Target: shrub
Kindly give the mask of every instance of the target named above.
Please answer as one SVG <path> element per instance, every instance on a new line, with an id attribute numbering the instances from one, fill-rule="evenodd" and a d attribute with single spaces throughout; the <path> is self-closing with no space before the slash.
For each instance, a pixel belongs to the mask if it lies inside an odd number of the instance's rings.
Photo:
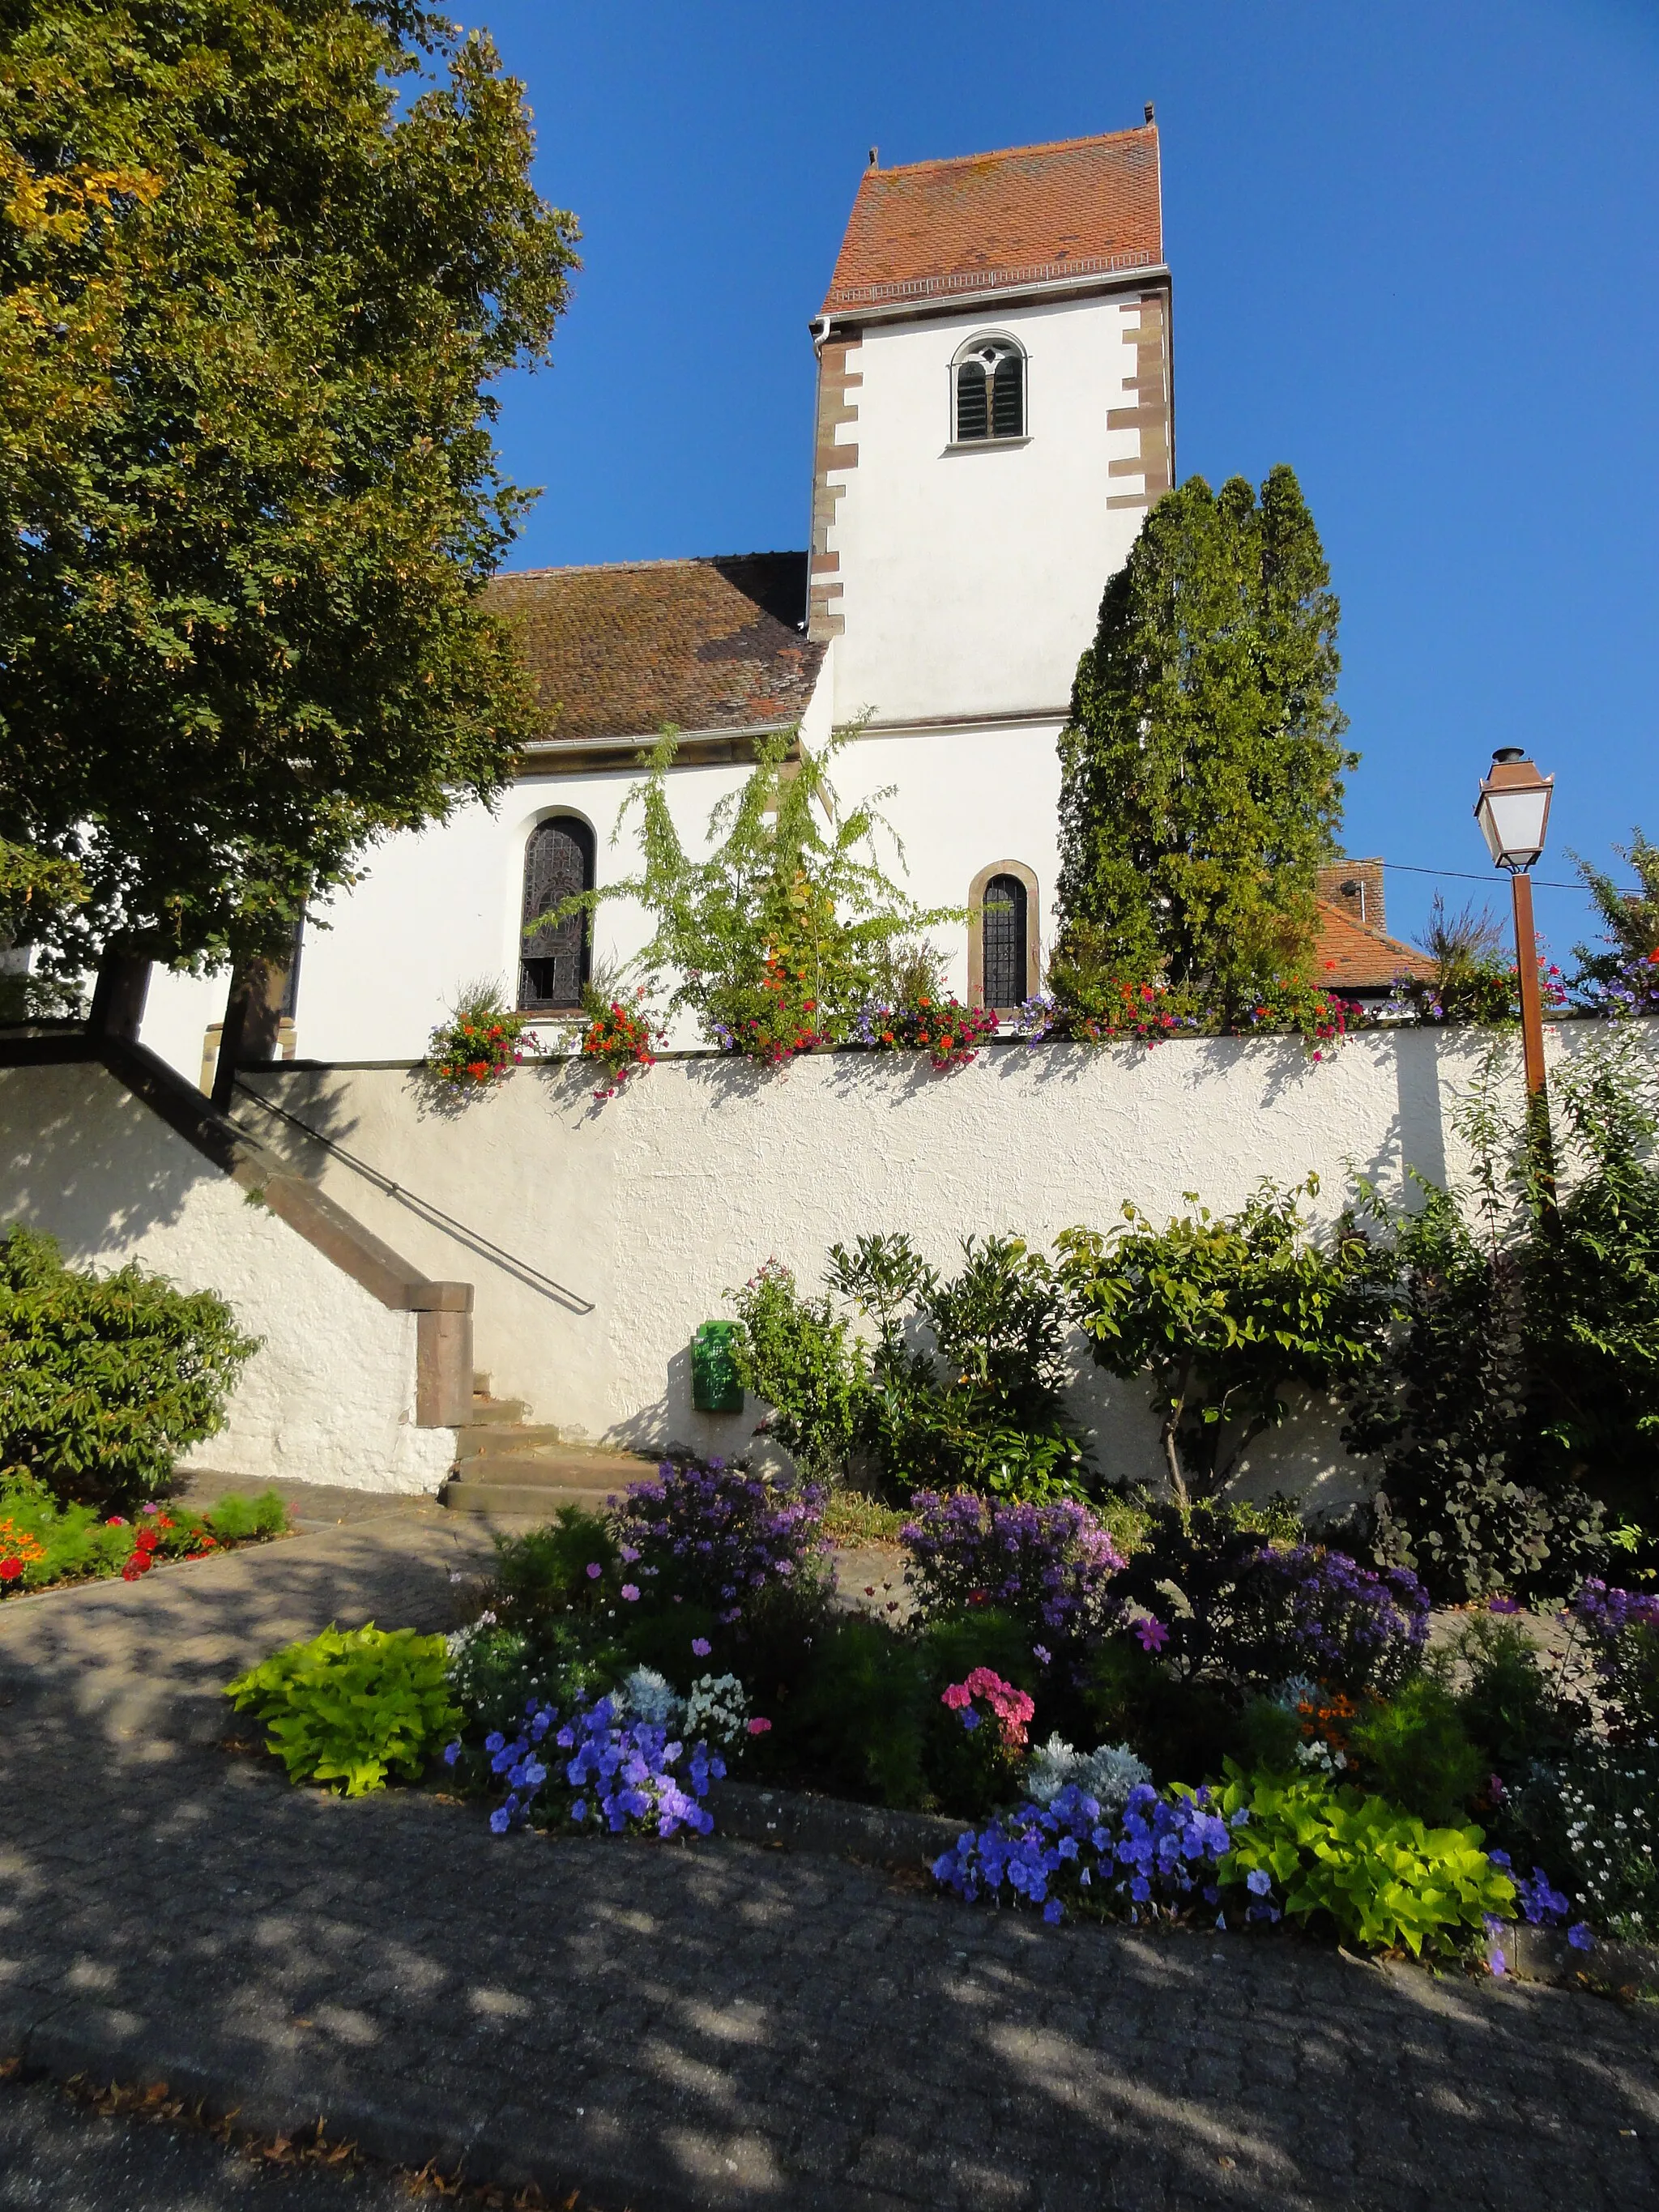
<path id="1" fill-rule="evenodd" d="M 104 1276 L 66 1267 L 52 1238 L 17 1224 L 0 1240 L 0 1468 L 24 1469 L 64 1498 L 121 1504 L 155 1492 L 169 1479 L 182 1452 L 219 1431 L 230 1391 L 258 1341 L 239 1332 L 229 1306 L 211 1292 L 185 1293 L 135 1264 Z"/>
<path id="2" fill-rule="evenodd" d="M 1329 1917 L 1342 1941 L 1382 1951 L 1405 1945 L 1414 1955 L 1455 1947 L 1481 1928 L 1486 1917 L 1513 1911 L 1515 1884 L 1485 1853 L 1479 1827 L 1431 1827 L 1377 1797 L 1317 1781 L 1246 1777 L 1231 1762 L 1218 1805 L 1231 1822 L 1248 1817 L 1231 1829 L 1233 1848 L 1219 1873 L 1229 1892 L 1243 1891 L 1248 1919 Z"/>
<path id="3" fill-rule="evenodd" d="M 1238 1721 L 1236 1702 L 1230 1688 L 1213 1680 L 1179 1675 L 1132 1637 L 1112 1637 L 1087 1656 L 1081 1697 L 1087 1717 L 1101 1737 L 1126 1742 L 1151 1768 L 1152 1778 L 1162 1785 L 1196 1775 L 1218 1773 L 1224 1756 L 1237 1746 Z"/>
<path id="4" fill-rule="evenodd" d="M 1081 1753 L 1055 1734 L 1031 1753 L 1024 1779 L 1025 1795 L 1033 1803 L 1048 1808 L 1065 1788 L 1073 1788 L 1098 1802 L 1103 1817 L 1115 1817 L 1122 1812 L 1133 1790 L 1152 1781 L 1149 1769 L 1127 1746 L 1102 1745 L 1091 1753 Z"/>
<path id="5" fill-rule="evenodd" d="M 1537 1644 L 1520 1623 L 1498 1613 L 1472 1617 L 1462 1631 L 1452 1650 L 1465 1678 L 1456 1704 L 1470 1736 L 1484 1750 L 1493 1771 L 1505 1783 L 1519 1779 L 1535 1761 L 1553 1761 L 1565 1753 L 1590 1717 L 1581 1702 L 1565 1694 L 1553 1674 L 1547 1676 Z"/>
<path id="6" fill-rule="evenodd" d="M 1491 1766 L 1480 1745 L 1472 1741 L 1456 1701 L 1444 1686 L 1429 1675 L 1420 1675 L 1405 1683 L 1390 1699 L 1362 1711 L 1349 1730 L 1352 1752 L 1365 1786 L 1432 1826 L 1453 1825 L 1468 1815 L 1472 1802 L 1487 1782 Z"/>
<path id="7" fill-rule="evenodd" d="M 464 987 L 443 1023 L 434 1029 L 428 1043 L 425 1072 L 428 1080 L 441 1091 L 465 1098 L 497 1085 L 522 1060 L 526 1044 L 534 1048 L 539 1042 L 529 1025 L 529 1018 L 507 1006 L 499 982 L 485 980 Z"/>
<path id="8" fill-rule="evenodd" d="M 912 1500 L 912 1518 L 901 1532 L 910 1555 L 907 1573 L 922 1618 L 993 1606 L 1017 1618 L 1030 1637 L 1054 1653 L 1079 1647 L 1101 1632 L 1116 1615 L 1117 1605 L 1112 1581 L 1125 1562 L 1098 1519 L 1087 1507 L 1071 1501 L 1045 1504 L 990 1503 L 964 1490 L 947 1498 L 923 1491 Z"/>
<path id="9" fill-rule="evenodd" d="M 1236 1477 L 1250 1442 L 1285 1419 L 1289 1386 L 1322 1389 L 1375 1364 L 1392 1308 L 1392 1261 L 1348 1212 L 1322 1239 L 1310 1234 L 1300 1201 L 1317 1195 L 1317 1176 L 1285 1192 L 1265 1181 L 1237 1215 L 1217 1218 L 1205 1206 L 1159 1229 L 1132 1206 L 1125 1206 L 1125 1224 L 1105 1236 L 1077 1227 L 1059 1237 L 1060 1277 L 1097 1364 L 1125 1379 L 1151 1377 L 1170 1486 L 1179 1505 L 1221 1496 Z"/>
<path id="10" fill-rule="evenodd" d="M 447 1674 L 448 1655 L 442 1637 L 422 1637 L 409 1630 L 382 1632 L 371 1624 L 347 1632 L 331 1626 L 313 1639 L 290 1644 L 227 1686 L 226 1692 L 239 1711 L 251 1712 L 265 1724 L 270 1747 L 283 1761 L 291 1781 L 343 1782 L 349 1797 L 380 1789 L 389 1771 L 413 1782 L 459 1717 L 449 1698 Z"/>
<path id="11" fill-rule="evenodd" d="M 811 1483 L 790 1492 L 717 1456 L 708 1461 L 664 1461 L 655 1480 L 630 1485 L 615 1518 L 619 1559 L 629 1573 L 617 1594 L 630 1605 L 648 1590 L 653 1606 L 679 1599 L 708 1605 L 722 1625 L 735 1625 L 769 1589 L 821 1589 L 826 1574 L 824 1542 L 820 1533 L 824 1492 Z"/>
<path id="12" fill-rule="evenodd" d="M 1410 1571 L 1398 1568 L 1375 1574 L 1340 1552 L 1301 1543 L 1289 1549 L 1263 1545 L 1242 1564 L 1224 1613 L 1217 1624 L 1212 1649 L 1237 1681 L 1272 1681 L 1296 1674 L 1311 1674 L 1324 1685 L 1352 1692 L 1390 1690 L 1419 1662 L 1427 1636 L 1429 1597 Z"/>
<path id="13" fill-rule="evenodd" d="M 520 1626 L 564 1613 L 588 1614 L 617 1602 L 620 1561 L 619 1542 L 603 1516 L 580 1505 L 560 1506 L 550 1523 L 512 1535 L 496 1534 L 489 1606 L 503 1622 Z"/>
<path id="14" fill-rule="evenodd" d="M 1571 1615 L 1589 1638 L 1604 1698 L 1624 1733 L 1635 1737 L 1659 1733 L 1659 1597 L 1610 1587 L 1596 1577 L 1585 1581 L 1570 1607 Z"/>
<path id="15" fill-rule="evenodd" d="M 791 1697 L 776 1712 L 777 1729 L 765 1747 L 771 1762 L 811 1778 L 815 1787 L 897 1808 L 919 1808 L 928 1796 L 923 1748 L 930 1694 L 928 1662 L 920 1648 L 864 1615 L 846 1613 L 831 1620 L 814 1639 L 812 1662 Z"/>
<path id="16" fill-rule="evenodd" d="M 845 1470 L 853 1454 L 866 1383 L 862 1352 L 846 1321 L 833 1315 L 827 1297 L 810 1298 L 800 1294 L 792 1271 L 769 1259 L 742 1289 L 725 1292 L 736 1309 L 740 1327 L 732 1344 L 732 1358 L 740 1382 L 773 1408 L 765 1429 L 792 1453 L 808 1477 L 823 1481 Z"/>
<path id="17" fill-rule="evenodd" d="M 1219 1647 L 1239 1577 L 1270 1538 L 1299 1540 L 1302 1523 L 1294 1508 L 1278 1499 L 1258 1504 L 1203 1499 L 1187 1506 L 1164 1501 L 1149 1504 L 1141 1513 L 1137 1540 L 1127 1554 L 1118 1587 L 1121 1601 L 1143 1609 L 1148 1619 L 1133 1630 L 1146 1649 L 1156 1651 L 1174 1672 L 1188 1678 L 1222 1671 Z"/>

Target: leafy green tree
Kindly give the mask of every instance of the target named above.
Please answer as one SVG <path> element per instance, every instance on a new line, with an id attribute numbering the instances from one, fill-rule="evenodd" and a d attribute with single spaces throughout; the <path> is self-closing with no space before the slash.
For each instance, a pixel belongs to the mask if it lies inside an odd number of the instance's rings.
<path id="1" fill-rule="evenodd" d="M 0 16 L 0 836 L 79 867 L 88 896 L 27 923 L 72 970 L 108 946 L 176 963 L 284 956 L 301 906 L 349 881 L 374 840 L 498 790 L 532 720 L 528 684 L 511 641 L 479 598 L 525 502 L 498 471 L 487 386 L 509 364 L 544 360 L 574 261 L 575 222 L 532 189 L 529 112 L 487 37 L 460 34 L 414 0 L 9 0 Z"/>
<path id="2" fill-rule="evenodd" d="M 1633 963 L 1659 963 L 1659 848 L 1650 843 L 1638 827 L 1630 846 L 1613 848 L 1636 872 L 1640 889 L 1637 893 L 1621 888 L 1610 875 L 1575 855 L 1577 870 L 1593 896 L 1605 926 L 1606 951 L 1594 951 L 1582 945 L 1573 948 L 1580 966 L 1579 983 L 1607 985 L 1616 983 Z"/>
<path id="3" fill-rule="evenodd" d="M 1266 1181 L 1235 1216 L 1213 1216 L 1206 1206 L 1158 1228 L 1131 1204 L 1124 1206 L 1125 1223 L 1105 1235 L 1075 1227 L 1059 1237 L 1060 1273 L 1096 1364 L 1127 1380 L 1151 1376 L 1170 1486 L 1179 1507 L 1224 1493 L 1253 1439 L 1286 1418 L 1288 1387 L 1322 1389 L 1376 1363 L 1392 1308 L 1392 1261 L 1348 1212 L 1322 1243 L 1309 1236 L 1299 1202 L 1317 1194 L 1319 1179 L 1311 1173 L 1303 1184 L 1284 1192 Z"/>
<path id="4" fill-rule="evenodd" d="M 1126 565 L 1106 586 L 1095 641 L 1079 662 L 1068 724 L 1061 737 L 1060 924 L 1053 979 L 1064 995 L 1069 978 L 1199 986 L 1232 1011 L 1305 963 L 1315 937 L 1316 867 L 1334 853 L 1345 771 L 1358 761 L 1340 743 L 1347 722 L 1336 704 L 1338 604 L 1315 525 L 1291 469 L 1273 469 L 1258 498 L 1243 479 L 1231 479 L 1217 494 L 1195 477 L 1152 508 Z"/>

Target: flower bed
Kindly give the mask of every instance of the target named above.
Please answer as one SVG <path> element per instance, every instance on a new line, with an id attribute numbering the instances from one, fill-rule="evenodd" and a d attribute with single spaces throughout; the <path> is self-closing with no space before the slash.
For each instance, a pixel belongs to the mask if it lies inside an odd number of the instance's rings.
<path id="1" fill-rule="evenodd" d="M 835 1609 L 825 1568 L 820 1489 L 781 1486 L 740 1465 L 672 1460 L 599 1515 L 569 1506 L 547 1528 L 499 1541 L 495 1571 L 471 1621 L 446 1641 L 317 1639 L 263 1672 L 263 1717 L 289 1766 L 356 1789 L 422 1765 L 484 1808 L 496 1834 L 528 1827 L 679 1841 L 710 1832 L 710 1788 L 724 1777 L 964 1820 L 933 1873 L 963 1902 L 1241 1929 L 1291 1921 L 1363 1948 L 1503 1963 L 1507 1921 L 1568 1930 L 1572 1946 L 1644 1932 L 1656 1899 L 1642 1822 L 1659 1777 L 1641 1727 L 1651 1689 L 1652 1601 L 1587 1584 L 1570 1617 L 1591 1645 L 1615 1736 L 1598 1736 L 1508 1608 L 1468 1618 L 1454 1651 L 1427 1655 L 1425 1599 L 1411 1575 L 1378 1572 L 1243 1509 L 1188 1515 L 1182 1553 L 1156 1512 L 1119 1540 L 1081 1504 L 1016 1508 L 967 1495 L 918 1494 L 904 1531 L 914 1614 L 903 1623 Z M 1135 1595 L 1152 1588 L 1179 1633 Z"/>
<path id="2" fill-rule="evenodd" d="M 0 1600 L 63 1583 L 116 1577 L 130 1582 L 140 1580 L 156 1564 L 195 1558 L 288 1533 L 287 1508 L 275 1491 L 252 1499 L 230 1493 L 200 1513 L 179 1505 L 147 1501 L 131 1516 L 102 1516 L 91 1505 L 60 1504 L 41 1486 L 14 1475 L 0 1479 Z"/>

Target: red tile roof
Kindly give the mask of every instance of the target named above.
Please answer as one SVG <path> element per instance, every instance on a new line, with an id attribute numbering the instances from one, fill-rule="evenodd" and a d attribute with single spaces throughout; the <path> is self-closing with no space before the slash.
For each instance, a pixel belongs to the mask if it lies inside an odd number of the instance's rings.
<path id="1" fill-rule="evenodd" d="M 1162 259 L 1159 158 L 1155 125 L 1093 137 L 864 173 L 824 306 L 825 313 L 910 297 L 923 298 L 1156 264 Z"/>
<path id="2" fill-rule="evenodd" d="M 1396 977 L 1403 974 L 1429 978 L 1435 973 L 1435 963 L 1428 957 L 1376 929 L 1363 927 L 1349 915 L 1322 899 L 1318 906 L 1319 933 L 1313 969 L 1315 980 L 1326 988 L 1350 992 L 1382 992 L 1389 989 Z"/>
<path id="3" fill-rule="evenodd" d="M 487 604 L 516 629 L 547 720 L 545 736 L 559 741 L 649 738 L 667 722 L 688 731 L 749 729 L 798 719 L 811 696 L 825 648 L 797 627 L 805 614 L 807 556 L 787 552 L 531 571 L 499 574 L 487 587 Z"/>

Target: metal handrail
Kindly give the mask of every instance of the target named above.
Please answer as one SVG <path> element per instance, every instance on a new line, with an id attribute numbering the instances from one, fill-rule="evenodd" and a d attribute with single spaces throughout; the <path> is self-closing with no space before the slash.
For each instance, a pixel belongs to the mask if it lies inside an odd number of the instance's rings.
<path id="1" fill-rule="evenodd" d="M 341 1159 L 349 1168 L 424 1220 L 528 1285 L 581 1315 L 593 1312 L 595 1304 L 456 1219 L 428 1200 L 389 1178 L 339 1144 L 258 1091 L 238 1074 L 234 1079 L 234 1087 Z"/>

